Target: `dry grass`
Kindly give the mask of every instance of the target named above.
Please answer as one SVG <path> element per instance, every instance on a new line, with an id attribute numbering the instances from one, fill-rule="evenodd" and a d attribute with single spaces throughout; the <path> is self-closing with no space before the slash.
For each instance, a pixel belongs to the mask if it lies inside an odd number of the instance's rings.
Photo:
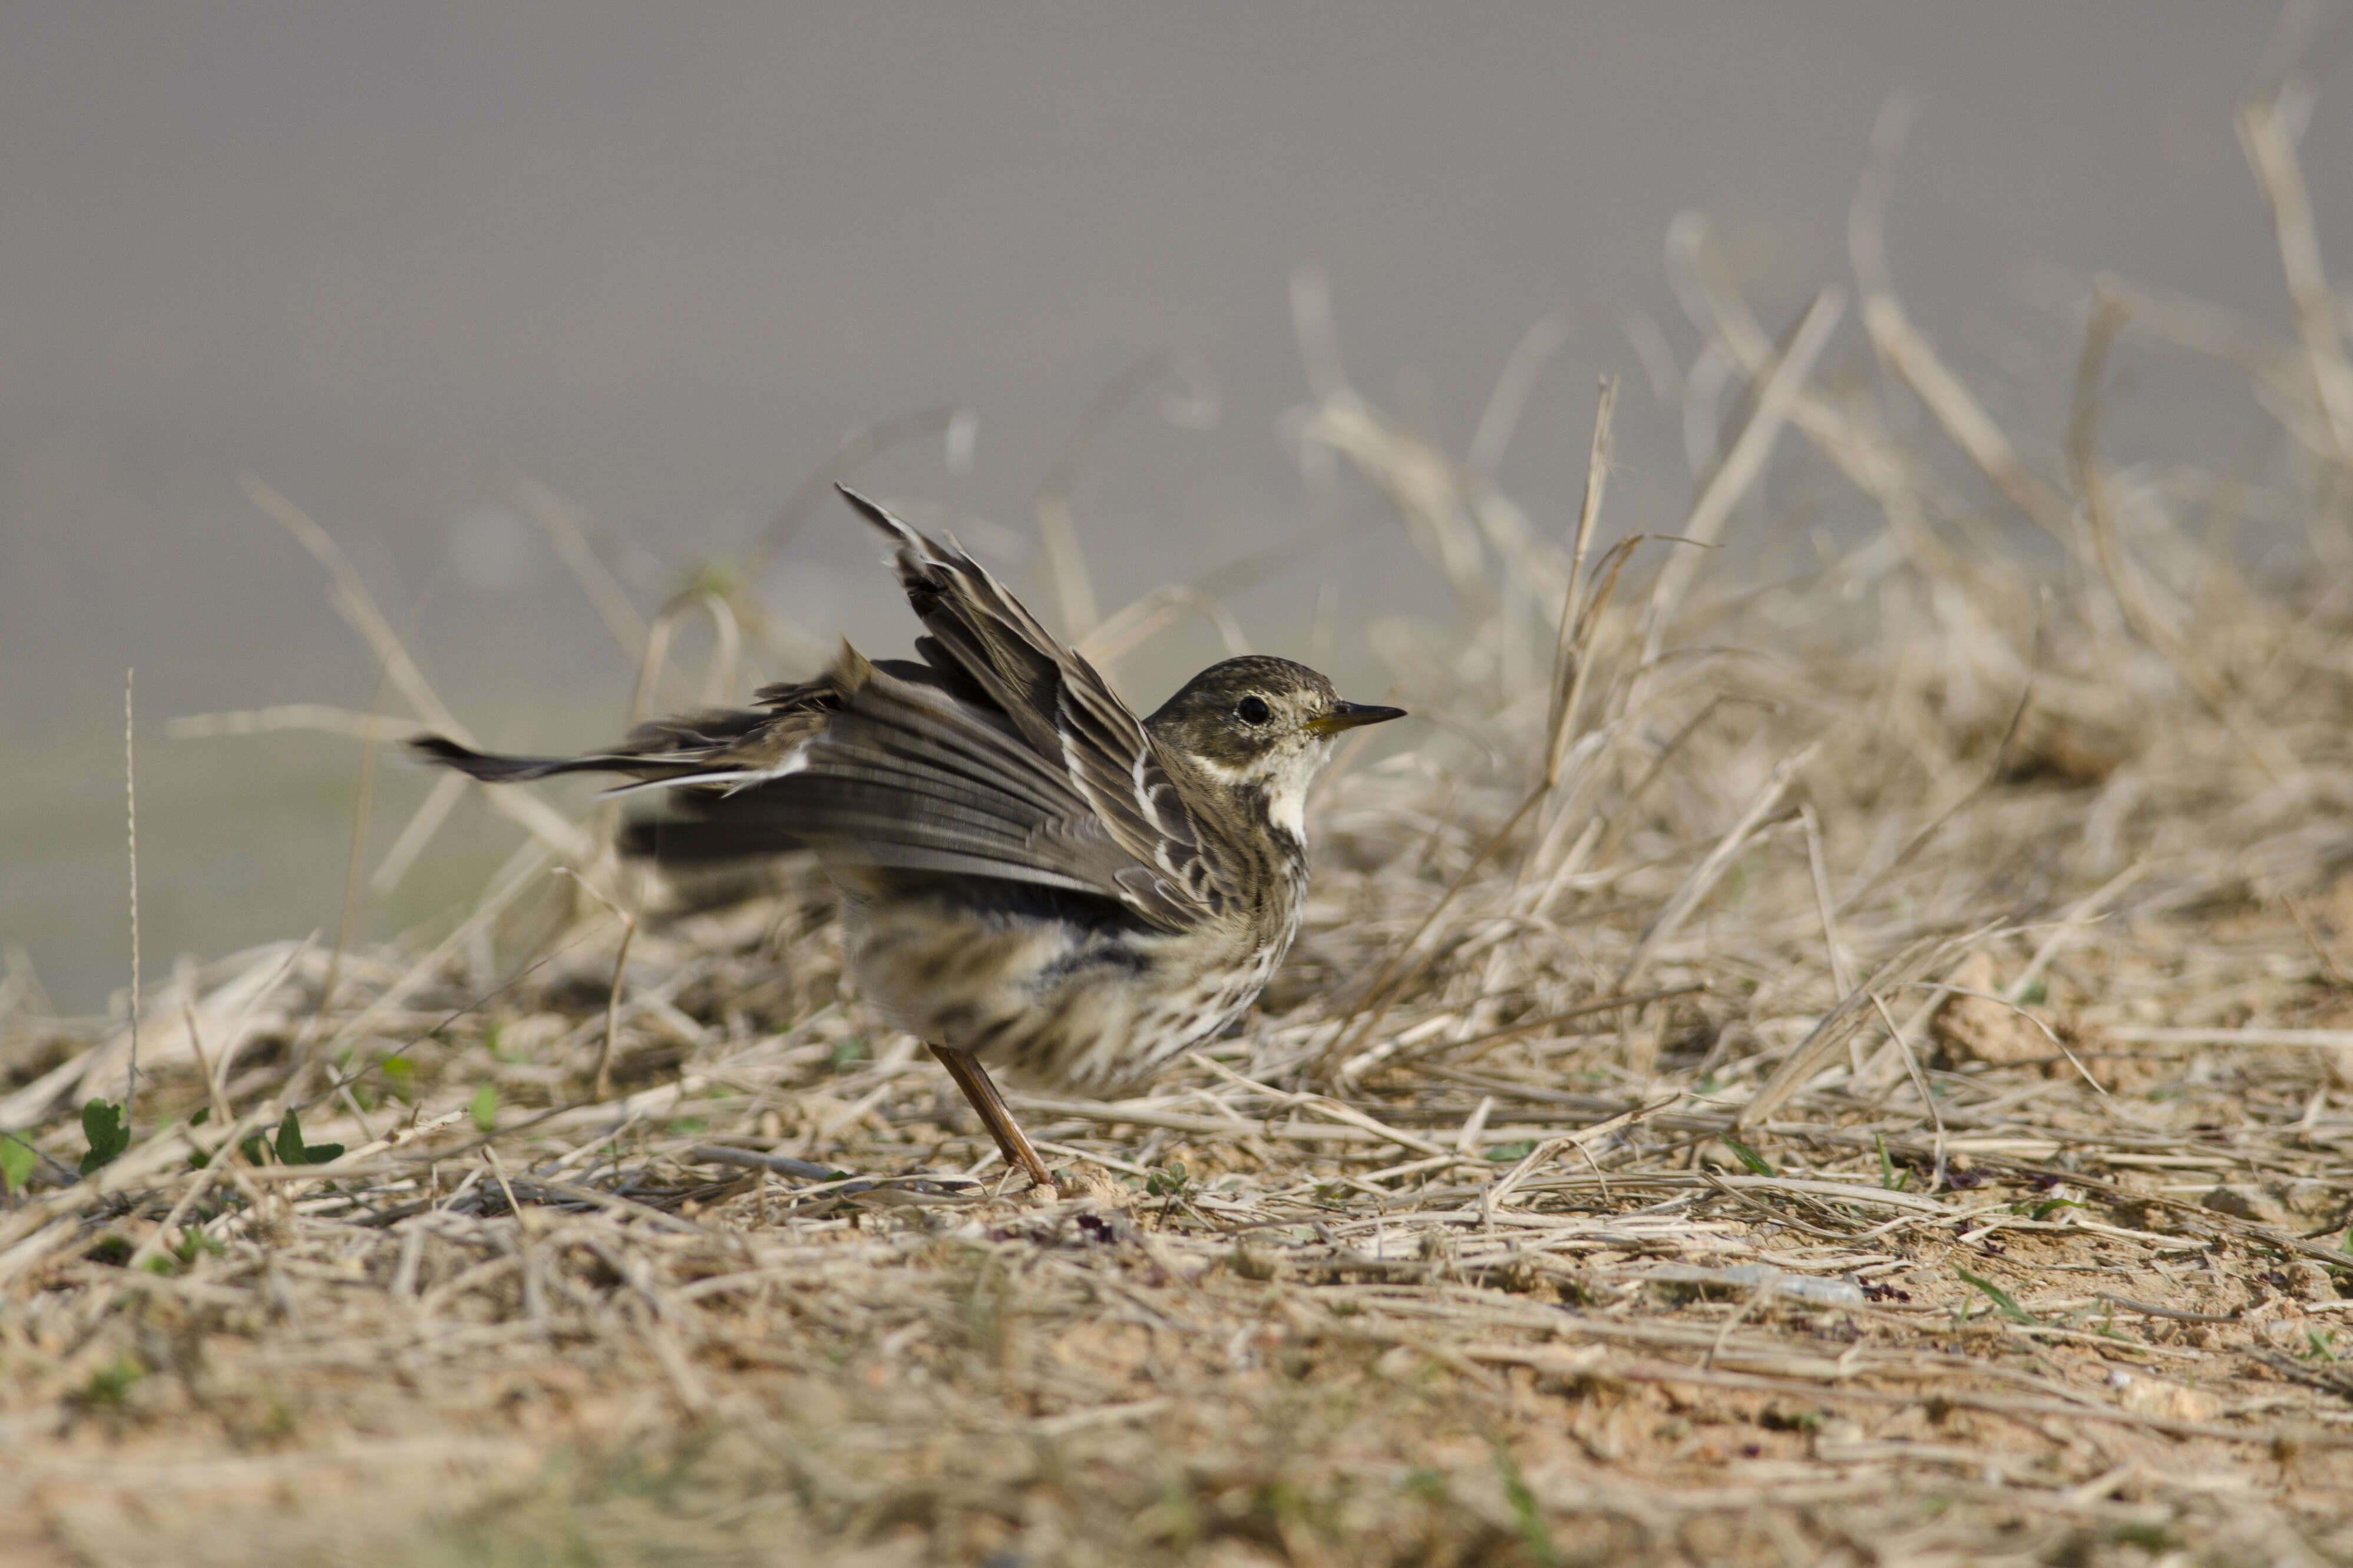
<path id="1" fill-rule="evenodd" d="M 523 794 L 498 797 L 533 836 L 471 920 L 428 952 L 278 946 L 184 973 L 146 998 L 138 1142 L 82 1182 L 78 1105 L 121 1095 L 129 1037 L 17 1014 L 4 1023 L 16 1089 L 0 1110 L 43 1154 L 0 1224 L 0 1554 L 16 1563 L 851 1563 L 2336 1562 L 2353 1558 L 2353 926 L 2348 370 L 2289 135 L 2307 88 L 2293 72 L 2245 115 L 2299 310 L 2293 338 L 2114 280 L 2094 307 L 2073 418 L 2047 449 L 2002 430 L 1903 313 L 1875 238 L 1893 132 L 1878 139 L 1853 235 L 1863 335 L 1831 353 L 1843 300 L 1828 290 L 1778 346 L 1720 276 L 1696 219 L 1677 227 L 1680 281 L 1708 342 L 1693 401 L 1725 369 L 1753 386 L 1701 480 L 1688 533 L 1731 538 L 1772 452 L 1851 480 L 1880 522 L 1800 577 L 1744 584 L 1697 551 L 1589 549 L 1606 442 L 1581 526 L 1535 527 L 1491 476 L 1547 337 L 1534 335 L 1466 461 L 1432 449 L 1350 388 L 1311 280 L 1297 296 L 1314 399 L 1288 427 L 1312 474 L 1352 469 L 1383 491 L 1462 604 L 1456 625 L 1378 634 L 1403 702 L 1443 721 L 1412 753 L 1340 771 L 1318 803 L 1315 901 L 1297 953 L 1249 1025 L 1123 1104 L 1016 1100 L 1080 1196 L 1019 1201 L 946 1079 L 845 996 L 824 888 L 802 871 L 729 906 L 619 921 L 627 880 L 585 828 Z M 2223 353 L 2245 371 L 2276 437 L 2245 473 L 2112 468 L 2100 446 L 2104 356 L 2134 332 Z M 539 513 L 656 691 L 670 622 L 693 608 L 758 649 L 780 637 L 718 579 L 640 619 L 558 500 Z M 417 715 L 452 726 L 323 532 L 260 485 L 255 497 L 311 545 Z M 2298 571 L 2251 581 L 2234 528 L 2285 516 L 2309 547 Z M 1197 584 L 1101 618 L 1117 647 L 1212 599 Z M 296 1106 L 324 1164 L 232 1152 Z M 1055 511 L 1055 576 L 1067 605 L 1092 605 L 1070 517 Z M 558 855 L 594 895 L 533 903 Z M 394 853 L 412 862 L 454 797 L 438 795 Z M 240 721 L 385 726 L 313 710 Z"/>

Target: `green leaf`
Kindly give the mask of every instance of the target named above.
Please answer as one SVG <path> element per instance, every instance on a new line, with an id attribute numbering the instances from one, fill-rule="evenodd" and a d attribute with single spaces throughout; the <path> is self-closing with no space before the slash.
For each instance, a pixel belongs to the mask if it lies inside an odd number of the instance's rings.
<path id="1" fill-rule="evenodd" d="M 212 1108 L 208 1105 L 198 1109 L 189 1118 L 189 1126 L 202 1126 L 209 1121 Z"/>
<path id="2" fill-rule="evenodd" d="M 1442 1471 L 1421 1466 L 1409 1467 L 1399 1484 L 1400 1489 L 1426 1502 L 1443 1502 L 1450 1492 L 1448 1479 Z"/>
<path id="3" fill-rule="evenodd" d="M 93 1098 L 83 1108 L 81 1121 L 89 1148 L 79 1164 L 79 1173 L 85 1178 L 120 1156 L 129 1146 L 131 1133 L 121 1105 Z"/>
<path id="4" fill-rule="evenodd" d="M 474 1124 L 481 1132 L 490 1133 L 495 1130 L 499 1101 L 499 1095 L 495 1083 L 485 1081 L 479 1088 L 470 1102 L 469 1113 Z"/>
<path id="5" fill-rule="evenodd" d="M 341 1156 L 344 1149 L 342 1143 L 310 1145 L 304 1142 L 296 1110 L 289 1107 L 276 1134 L 274 1149 L 280 1162 L 286 1164 L 314 1164 L 326 1163 Z"/>
<path id="6" fill-rule="evenodd" d="M 1873 1139 L 1879 1161 L 1883 1189 L 1895 1191 L 1896 1182 L 1894 1166 L 1883 1135 L 1874 1132 Z"/>
<path id="7" fill-rule="evenodd" d="M 1526 1484 L 1510 1450 L 1499 1443 L 1496 1448 L 1496 1466 L 1505 1497 L 1528 1552 L 1542 1568 L 1563 1568 L 1564 1560 L 1553 1538 L 1542 1509 Z"/>
<path id="8" fill-rule="evenodd" d="M 376 1068 L 392 1094 L 405 1102 L 414 1104 L 417 1095 L 414 1064 L 405 1056 L 395 1055 L 378 1063 Z"/>
<path id="9" fill-rule="evenodd" d="M 2002 1315 L 2021 1324 L 2039 1326 L 2040 1321 L 2022 1308 L 2003 1289 L 1990 1281 L 1957 1266 L 1956 1272 L 1963 1281 L 1984 1294 Z"/>
<path id="10" fill-rule="evenodd" d="M 1727 1134 L 1720 1134 L 1720 1141 L 1728 1147 L 1743 1165 L 1754 1174 L 1768 1177 L 1776 1177 L 1780 1173 L 1767 1159 L 1752 1148 Z"/>
<path id="11" fill-rule="evenodd" d="M 31 1145 L 14 1134 L 0 1135 L 0 1182 L 10 1194 L 21 1193 L 25 1189 L 37 1164 L 36 1152 Z"/>
<path id="12" fill-rule="evenodd" d="M 146 1374 L 145 1368 L 126 1354 L 118 1353 L 112 1363 L 93 1372 L 80 1397 L 85 1404 L 93 1406 L 115 1406 L 123 1403 L 132 1390 Z"/>
<path id="13" fill-rule="evenodd" d="M 241 1140 L 239 1149 L 248 1163 L 257 1166 L 266 1165 L 269 1162 L 269 1140 L 259 1133 L 254 1133 Z"/>

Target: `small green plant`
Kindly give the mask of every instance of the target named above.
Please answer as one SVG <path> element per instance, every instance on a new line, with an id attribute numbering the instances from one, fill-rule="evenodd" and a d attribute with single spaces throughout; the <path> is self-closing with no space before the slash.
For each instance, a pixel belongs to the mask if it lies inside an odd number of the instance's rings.
<path id="1" fill-rule="evenodd" d="M 1564 1561 L 1552 1537 L 1549 1525 L 1508 1447 L 1499 1443 L 1495 1451 L 1495 1464 L 1506 1499 L 1530 1555 L 1544 1568 L 1563 1568 Z"/>
<path id="2" fill-rule="evenodd" d="M 1777 1177 L 1780 1173 L 1765 1157 L 1749 1146 L 1727 1134 L 1719 1134 L 1720 1140 L 1733 1153 L 1742 1165 L 1754 1174 L 1768 1177 Z"/>
<path id="3" fill-rule="evenodd" d="M 375 1069 L 391 1095 L 407 1104 L 415 1105 L 417 1098 L 415 1065 L 406 1056 L 394 1055 L 378 1063 Z"/>
<path id="4" fill-rule="evenodd" d="M 1899 1172 L 1895 1167 L 1886 1146 L 1883 1136 L 1874 1132 L 1873 1137 L 1879 1163 L 1883 1189 L 1900 1192 L 1907 1190 L 1912 1174 L 1911 1169 L 1907 1167 Z"/>
<path id="5" fill-rule="evenodd" d="M 1761 851 L 1754 851 L 1736 860 L 1724 878 L 1724 899 L 1727 908 L 1737 909 L 1746 902 L 1764 863 L 1765 857 Z"/>
<path id="6" fill-rule="evenodd" d="M 835 1041 L 829 1052 L 829 1061 L 833 1070 L 841 1071 L 866 1058 L 867 1053 L 863 1041 L 854 1035 Z"/>
<path id="7" fill-rule="evenodd" d="M 23 1193 L 37 1165 L 37 1152 L 31 1144 L 13 1133 L 0 1134 L 0 1185 L 10 1194 Z"/>
<path id="8" fill-rule="evenodd" d="M 280 1163 L 293 1165 L 323 1163 L 340 1157 L 345 1152 L 343 1143 L 306 1144 L 301 1132 L 297 1111 L 290 1107 L 284 1114 L 274 1141 L 274 1151 Z"/>
<path id="9" fill-rule="evenodd" d="M 134 1250 L 133 1245 L 127 1237 L 109 1232 L 100 1236 L 83 1256 L 90 1261 L 109 1267 L 121 1268 L 127 1264 Z"/>
<path id="10" fill-rule="evenodd" d="M 1504 1163 L 1518 1161 L 1532 1153 L 1536 1146 L 1535 1141 L 1531 1139 L 1491 1146 L 1484 1152 L 1484 1158 L 1491 1162 Z"/>
<path id="11" fill-rule="evenodd" d="M 485 1081 L 478 1089 L 469 1103 L 469 1115 L 479 1131 L 487 1134 L 495 1131 L 499 1104 L 499 1093 L 494 1082 Z"/>
<path id="12" fill-rule="evenodd" d="M 145 1376 L 145 1369 L 127 1354 L 118 1353 L 114 1360 L 92 1373 L 80 1395 L 81 1403 L 91 1408 L 118 1408 L 125 1403 L 131 1392 Z"/>
<path id="13" fill-rule="evenodd" d="M 227 1250 L 222 1244 L 197 1228 L 192 1226 L 183 1231 L 179 1240 L 167 1253 L 149 1258 L 142 1266 L 146 1271 L 164 1276 L 175 1275 L 192 1267 L 201 1256 L 223 1256 Z"/>
<path id="14" fill-rule="evenodd" d="M 2020 995 L 2019 1000 L 2021 1005 L 2030 1005 L 2044 1003 L 2048 997 L 2048 986 L 2044 980 L 2038 978 L 2029 983 Z"/>
<path id="15" fill-rule="evenodd" d="M 1187 1169 L 1181 1162 L 1172 1162 L 1167 1167 L 1148 1176 L 1145 1182 L 1145 1191 L 1149 1195 L 1182 1199 L 1190 1186 Z"/>
<path id="16" fill-rule="evenodd" d="M 1966 1269 L 1957 1267 L 1956 1273 L 1961 1280 L 1985 1295 L 2001 1315 L 2018 1323 L 2040 1327 L 2040 1321 L 2025 1310 L 2007 1292 L 1996 1284 Z"/>
<path id="17" fill-rule="evenodd" d="M 1201 1521 L 1188 1485 L 1178 1477 L 1171 1476 L 1161 1480 L 1156 1510 L 1161 1524 L 1160 1532 L 1177 1551 L 1187 1551 L 1197 1543 L 1202 1531 Z"/>
<path id="18" fill-rule="evenodd" d="M 354 1075 L 351 1069 L 356 1052 L 347 1048 L 335 1056 L 336 1075 L 346 1080 L 345 1089 L 362 1111 L 373 1110 L 380 1101 L 380 1098 L 364 1081 L 369 1070 L 364 1067 Z"/>
<path id="19" fill-rule="evenodd" d="M 79 1163 L 79 1173 L 86 1178 L 116 1159 L 128 1149 L 132 1135 L 122 1105 L 100 1099 L 92 1099 L 84 1107 L 80 1117 L 89 1149 Z"/>
<path id="20" fill-rule="evenodd" d="M 2307 1330 L 2306 1337 L 2306 1343 L 2299 1359 L 2317 1363 L 2335 1363 L 2339 1359 L 2334 1350 L 2334 1330 Z"/>

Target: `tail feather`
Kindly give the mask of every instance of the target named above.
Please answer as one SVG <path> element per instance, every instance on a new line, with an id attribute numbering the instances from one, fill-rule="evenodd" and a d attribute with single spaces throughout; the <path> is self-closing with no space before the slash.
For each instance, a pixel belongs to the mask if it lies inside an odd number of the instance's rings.
<path id="1" fill-rule="evenodd" d="M 425 759 L 454 768 L 485 784 L 522 782 L 566 773 L 608 771 L 628 760 L 600 755 L 568 758 L 512 756 L 480 752 L 440 735 L 426 734 L 409 741 L 410 748 Z"/>

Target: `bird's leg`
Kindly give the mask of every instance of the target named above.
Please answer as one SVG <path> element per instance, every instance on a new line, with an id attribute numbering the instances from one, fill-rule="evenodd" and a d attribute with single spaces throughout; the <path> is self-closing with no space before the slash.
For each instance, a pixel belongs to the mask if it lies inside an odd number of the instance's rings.
<path id="1" fill-rule="evenodd" d="M 1008 1166 L 1023 1170 L 1036 1185 L 1052 1194 L 1055 1185 L 1043 1163 L 1014 1119 L 1000 1091 L 976 1058 L 965 1051 L 934 1045 L 928 1047 L 956 1083 L 996 1142 Z"/>

